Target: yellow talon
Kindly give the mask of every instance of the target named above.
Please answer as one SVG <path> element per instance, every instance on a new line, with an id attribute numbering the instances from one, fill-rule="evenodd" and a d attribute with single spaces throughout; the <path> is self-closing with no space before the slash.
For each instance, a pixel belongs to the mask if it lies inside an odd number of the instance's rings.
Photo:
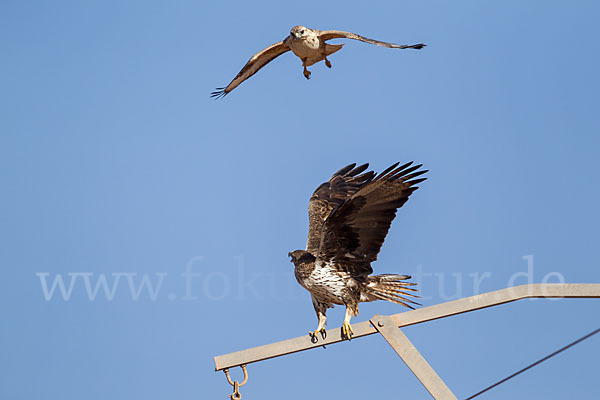
<path id="1" fill-rule="evenodd" d="M 344 321 L 343 325 L 342 326 L 342 332 L 344 337 L 350 340 L 353 334 L 353 330 L 349 322 Z"/>
<path id="2" fill-rule="evenodd" d="M 321 336 L 324 340 L 326 337 L 326 329 L 324 328 L 319 329 L 321 330 L 309 331 L 308 330 L 308 334 L 312 337 L 310 338 L 314 338 L 318 340 L 317 335 L 317 333 L 321 333 Z"/>

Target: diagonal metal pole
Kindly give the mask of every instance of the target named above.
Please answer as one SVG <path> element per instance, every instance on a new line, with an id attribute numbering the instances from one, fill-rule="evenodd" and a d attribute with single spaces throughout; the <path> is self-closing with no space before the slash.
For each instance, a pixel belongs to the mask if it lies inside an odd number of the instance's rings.
<path id="1" fill-rule="evenodd" d="M 375 328 L 385 339 L 401 358 L 414 374 L 421 382 L 434 399 L 439 400 L 457 400 L 455 396 L 443 381 L 437 374 L 407 337 L 397 326 L 394 320 L 388 316 L 375 315 L 370 321 Z"/>

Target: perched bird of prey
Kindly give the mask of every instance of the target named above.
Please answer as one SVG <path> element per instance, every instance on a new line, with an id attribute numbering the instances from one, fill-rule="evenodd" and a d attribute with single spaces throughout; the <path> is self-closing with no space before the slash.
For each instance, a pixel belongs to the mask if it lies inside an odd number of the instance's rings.
<path id="1" fill-rule="evenodd" d="M 401 45 L 379 41 L 367 38 L 354 33 L 335 30 L 328 30 L 324 31 L 307 28 L 303 26 L 294 26 L 291 30 L 289 36 L 282 40 L 253 55 L 242 69 L 226 88 L 219 88 L 211 93 L 211 97 L 219 98 L 225 96 L 271 61 L 282 54 L 291 51 L 302 60 L 304 76 L 309 79 L 311 74 L 306 68 L 324 59 L 327 68 L 331 68 L 331 62 L 326 58 L 341 49 L 343 44 L 336 45 L 326 43 L 327 40 L 342 38 L 353 39 L 380 46 L 391 48 L 405 49 L 407 48 L 420 49 L 426 46 L 425 44 L 407 45 Z"/>
<path id="2" fill-rule="evenodd" d="M 401 166 L 396 163 L 378 175 L 374 171 L 365 172 L 369 164 L 358 166 L 351 164 L 334 173 L 331 178 L 316 189 L 309 201 L 309 231 L 306 250 L 296 250 L 288 253 L 295 266 L 295 275 L 298 282 L 311 293 L 312 300 L 318 319 L 318 326 L 314 332 L 309 332 L 314 343 L 319 332 L 325 339 L 326 310 L 335 304 L 347 306 L 341 335 L 349 340 L 353 332 L 350 322 L 351 317 L 359 314 L 358 303 L 383 299 L 412 308 L 411 304 L 418 304 L 405 296 L 418 297 L 411 292 L 417 291 L 410 287 L 416 283 L 405 282 L 411 276 L 394 274 L 372 275 L 371 263 L 375 261 L 397 211 L 418 187 L 416 185 L 427 178 L 417 178 L 428 171 L 418 169 L 423 165 L 414 165 L 410 162 Z"/>

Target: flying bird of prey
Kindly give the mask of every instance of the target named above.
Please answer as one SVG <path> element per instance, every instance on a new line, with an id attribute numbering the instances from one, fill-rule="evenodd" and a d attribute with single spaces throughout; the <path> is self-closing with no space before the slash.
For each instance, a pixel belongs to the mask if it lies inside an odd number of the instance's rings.
<path id="1" fill-rule="evenodd" d="M 414 186 L 427 179 L 418 177 L 428 171 L 419 169 L 423 165 L 414 165 L 410 162 L 401 166 L 396 163 L 378 175 L 372 171 L 366 172 L 368 164 L 358 166 L 351 164 L 334 173 L 331 178 L 316 189 L 309 201 L 309 231 L 306 250 L 296 250 L 288 253 L 295 266 L 295 276 L 298 282 L 311 293 L 312 300 L 318 319 L 318 325 L 315 331 L 309 333 L 315 343 L 319 332 L 325 339 L 326 310 L 335 304 L 347 306 L 342 327 L 342 337 L 350 339 L 353 332 L 350 322 L 351 317 L 359 314 L 358 303 L 383 299 L 412 308 L 411 304 L 418 304 L 406 297 L 419 297 L 411 293 L 417 290 L 410 287 L 416 283 L 405 282 L 411 276 L 394 274 L 372 275 L 371 263 L 375 261 L 397 211 L 418 187 Z"/>
<path id="2" fill-rule="evenodd" d="M 336 45 L 325 43 L 329 40 L 339 38 L 353 39 L 380 46 L 391 48 L 406 49 L 406 48 L 421 49 L 426 44 L 406 45 L 401 45 L 370 39 L 354 33 L 335 30 L 328 30 L 324 31 L 307 28 L 303 26 L 294 26 L 287 37 L 283 40 L 272 45 L 253 55 L 227 87 L 218 89 L 211 93 L 211 97 L 219 98 L 224 97 L 244 81 L 249 78 L 268 63 L 284 53 L 291 51 L 302 60 L 302 64 L 304 68 L 303 73 L 308 80 L 311 74 L 306 68 L 324 59 L 327 68 L 331 68 L 331 62 L 326 58 L 341 49 L 343 44 Z"/>

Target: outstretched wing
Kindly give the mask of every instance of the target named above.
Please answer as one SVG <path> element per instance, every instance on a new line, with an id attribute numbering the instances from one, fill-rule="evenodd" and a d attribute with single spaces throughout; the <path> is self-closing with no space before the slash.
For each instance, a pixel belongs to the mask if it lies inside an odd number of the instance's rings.
<path id="1" fill-rule="evenodd" d="M 319 38 L 324 41 L 339 38 L 344 38 L 357 40 L 372 44 L 389 48 L 395 48 L 404 49 L 409 48 L 420 49 L 426 46 L 425 44 L 407 45 L 402 45 L 380 41 L 364 37 L 360 35 L 354 33 L 342 31 L 334 30 L 327 30 L 325 31 L 318 31 Z"/>
<path id="2" fill-rule="evenodd" d="M 414 179 L 428 171 L 425 170 L 418 171 L 421 165 L 411 166 L 412 162 L 398 167 L 398 163 L 393 165 L 380 174 L 376 176 L 331 213 L 324 223 L 320 239 L 320 246 L 317 255 L 317 259 L 326 262 L 335 261 L 336 266 L 350 273 L 355 276 L 372 274 L 370 263 L 375 261 L 398 209 L 407 201 L 409 197 L 418 187 L 414 186 L 427 178 Z"/>
<path id="3" fill-rule="evenodd" d="M 285 44 L 283 40 L 272 45 L 253 55 L 242 69 L 230 83 L 226 88 L 217 88 L 217 90 L 211 93 L 211 97 L 218 98 L 224 97 L 244 81 L 249 78 L 271 61 L 280 55 L 290 50 L 289 44 Z"/>
<path id="4" fill-rule="evenodd" d="M 309 231 L 306 250 L 313 254 L 317 254 L 321 240 L 321 234 L 323 223 L 333 211 L 353 195 L 363 186 L 369 182 L 376 174 L 372 171 L 362 173 L 368 168 L 369 164 L 364 164 L 358 167 L 353 163 L 341 169 L 333 174 L 329 181 L 322 183 L 314 192 L 309 201 Z"/>

